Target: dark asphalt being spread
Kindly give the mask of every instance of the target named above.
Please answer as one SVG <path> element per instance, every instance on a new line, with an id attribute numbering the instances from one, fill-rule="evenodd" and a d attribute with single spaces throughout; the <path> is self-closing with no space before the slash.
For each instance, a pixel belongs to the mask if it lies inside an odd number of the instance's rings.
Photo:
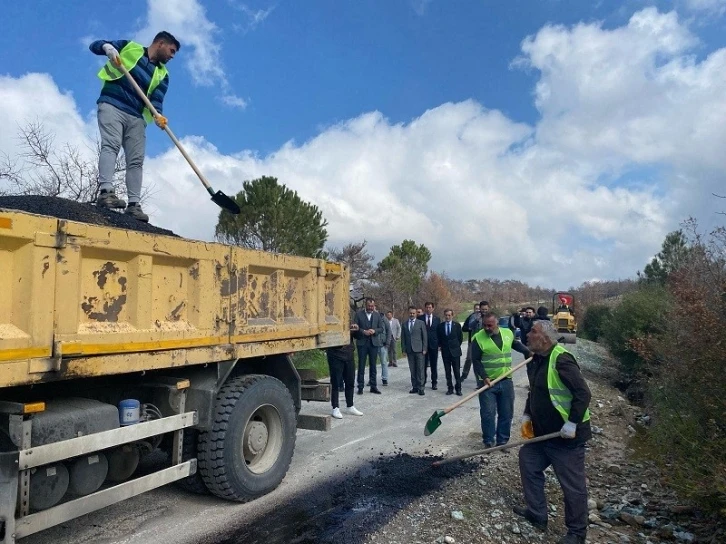
<path id="1" fill-rule="evenodd" d="M 353 544 L 362 542 L 367 535 L 374 533 L 384 526 L 403 508 L 418 498 L 431 493 L 442 487 L 448 480 L 473 471 L 480 465 L 476 462 L 462 461 L 434 468 L 431 463 L 442 458 L 432 456 L 416 457 L 400 452 L 392 457 L 382 457 L 347 479 L 322 483 L 258 519 L 252 521 L 218 540 L 217 544 L 330 544 L 343 542 Z"/>
<path id="2" fill-rule="evenodd" d="M 34 214 L 48 216 L 66 220 L 155 234 L 176 236 L 172 231 L 154 226 L 137 220 L 121 212 L 98 207 L 89 203 L 82 203 L 59 197 L 29 195 L 27 196 L 0 196 L 0 209 L 22 211 Z"/>

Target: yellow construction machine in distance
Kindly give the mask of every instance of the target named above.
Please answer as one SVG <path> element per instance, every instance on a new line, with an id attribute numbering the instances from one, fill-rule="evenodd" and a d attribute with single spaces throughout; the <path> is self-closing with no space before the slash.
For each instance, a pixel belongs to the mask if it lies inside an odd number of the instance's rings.
<path id="1" fill-rule="evenodd" d="M 564 344 L 576 344 L 577 324 L 575 313 L 575 298 L 573 294 L 565 292 L 558 292 L 553 296 L 552 309 L 552 321 L 556 329 L 561 335 L 560 342 Z"/>

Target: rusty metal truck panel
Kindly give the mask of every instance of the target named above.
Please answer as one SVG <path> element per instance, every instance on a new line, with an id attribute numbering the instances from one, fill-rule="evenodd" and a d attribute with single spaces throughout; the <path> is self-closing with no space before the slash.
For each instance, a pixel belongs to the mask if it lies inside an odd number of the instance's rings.
<path id="1" fill-rule="evenodd" d="M 0 209 L 0 387 L 82 377 L 99 376 L 206 363 L 340 345 L 348 342 L 348 271 L 340 265 L 322 260 L 268 253 L 223 245 L 63 220 Z"/>

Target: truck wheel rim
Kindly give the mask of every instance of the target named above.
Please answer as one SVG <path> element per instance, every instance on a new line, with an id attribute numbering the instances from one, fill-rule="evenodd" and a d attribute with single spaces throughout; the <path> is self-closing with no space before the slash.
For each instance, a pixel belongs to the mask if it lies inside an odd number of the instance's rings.
<path id="1" fill-rule="evenodd" d="M 273 466 L 279 457 L 283 442 L 283 431 L 282 422 L 279 412 L 272 405 L 265 405 L 258 408 L 252 415 L 246 424 L 242 439 L 243 455 L 248 469 L 255 474 L 260 474 L 265 472 Z"/>

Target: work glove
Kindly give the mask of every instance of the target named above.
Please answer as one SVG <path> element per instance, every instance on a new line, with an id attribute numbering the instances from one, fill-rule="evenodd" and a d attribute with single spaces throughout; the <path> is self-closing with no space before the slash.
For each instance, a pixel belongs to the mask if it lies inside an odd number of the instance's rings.
<path id="1" fill-rule="evenodd" d="M 531 439 L 535 437 L 534 433 L 532 421 L 530 415 L 524 414 L 521 419 L 521 437 L 524 439 Z"/>
<path id="2" fill-rule="evenodd" d="M 109 43 L 107 43 L 102 46 L 104 52 L 110 60 L 114 62 L 115 64 L 120 65 L 120 61 L 119 52 Z"/>
<path id="3" fill-rule="evenodd" d="M 154 119 L 155 122 L 158 127 L 162 130 L 166 128 L 167 124 L 167 118 L 162 115 L 157 115 Z"/>
<path id="4" fill-rule="evenodd" d="M 561 437 L 567 439 L 574 439 L 576 435 L 577 426 L 574 422 L 567 421 L 561 429 L 560 434 Z"/>

